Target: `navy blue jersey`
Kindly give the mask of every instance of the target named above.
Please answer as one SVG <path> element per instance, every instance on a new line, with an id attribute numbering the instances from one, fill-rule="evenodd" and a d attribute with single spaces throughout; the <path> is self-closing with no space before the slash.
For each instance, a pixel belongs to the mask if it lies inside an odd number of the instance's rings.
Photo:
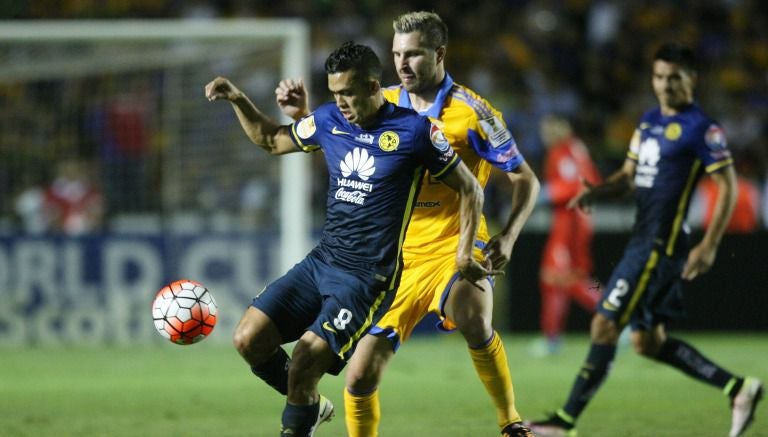
<path id="1" fill-rule="evenodd" d="M 362 269 L 377 266 L 385 276 L 394 273 L 400 264 L 401 248 L 407 227 L 425 170 L 439 178 L 451 171 L 461 161 L 440 130 L 426 118 L 413 111 L 387 103 L 380 109 L 373 127 L 364 129 L 347 121 L 334 103 L 326 103 L 291 126 L 293 141 L 305 152 L 323 149 L 329 173 L 329 188 L 327 200 L 327 215 L 318 249 L 329 255 L 343 268 Z"/>
<path id="2" fill-rule="evenodd" d="M 629 150 L 627 157 L 636 162 L 635 195 L 637 209 L 634 237 L 652 239 L 664 246 L 664 253 L 670 256 L 686 243 L 680 234 L 688 234 L 685 221 L 693 191 L 704 171 L 710 173 L 732 164 L 723 129 L 696 105 L 692 104 L 674 116 L 664 116 L 659 108 L 653 109 L 642 117 Z"/>

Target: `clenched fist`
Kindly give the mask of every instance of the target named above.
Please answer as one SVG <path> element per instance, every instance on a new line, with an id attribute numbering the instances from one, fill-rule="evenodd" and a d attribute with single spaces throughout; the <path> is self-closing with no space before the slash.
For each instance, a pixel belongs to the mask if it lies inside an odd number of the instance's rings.
<path id="1" fill-rule="evenodd" d="M 217 77 L 205 86 L 205 96 L 209 101 L 224 100 L 233 101 L 243 95 L 239 89 L 226 78 L 222 77 Z"/>

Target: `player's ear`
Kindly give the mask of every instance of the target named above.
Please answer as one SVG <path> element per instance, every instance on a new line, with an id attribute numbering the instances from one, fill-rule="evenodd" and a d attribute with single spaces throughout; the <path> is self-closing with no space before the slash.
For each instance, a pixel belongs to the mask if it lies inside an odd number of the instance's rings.
<path id="1" fill-rule="evenodd" d="M 438 63 L 438 64 L 444 60 L 446 55 L 447 47 L 445 45 L 438 47 L 436 50 L 436 57 L 437 55 L 436 63 Z"/>
<path id="2" fill-rule="evenodd" d="M 379 81 L 374 79 L 369 79 L 368 84 L 369 92 L 371 96 L 376 95 L 381 89 L 381 85 Z"/>

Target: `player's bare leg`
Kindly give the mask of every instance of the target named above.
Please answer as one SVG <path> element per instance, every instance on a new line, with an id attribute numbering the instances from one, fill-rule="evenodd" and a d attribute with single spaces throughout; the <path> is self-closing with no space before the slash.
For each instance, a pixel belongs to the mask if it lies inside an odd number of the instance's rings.
<path id="1" fill-rule="evenodd" d="M 233 338 L 235 348 L 250 366 L 253 373 L 265 381 L 283 395 L 287 395 L 288 385 L 288 369 L 290 360 L 286 352 L 281 346 L 283 339 L 275 324 L 265 313 L 255 307 L 249 307 L 237 325 Z"/>
<path id="2" fill-rule="evenodd" d="M 291 365 L 289 369 L 287 402 L 283 411 L 282 420 L 281 436 L 302 437 L 311 437 L 319 424 L 330 419 L 333 415 L 333 406 L 328 400 L 320 395 L 317 390 L 318 383 L 326 371 L 331 367 L 335 360 L 334 354 L 326 341 L 310 331 L 306 331 L 296 344 L 293 350 Z"/>
<path id="3" fill-rule="evenodd" d="M 506 354 L 500 336 L 493 330 L 492 323 L 493 296 L 490 281 L 484 280 L 474 284 L 460 278 L 453 284 L 444 307 L 445 314 L 457 327 L 467 342 L 472 360 L 478 375 L 492 399 L 497 412 L 497 421 L 500 428 L 509 435 L 526 435 L 527 430 L 520 425 L 521 418 L 515 407 L 514 392 Z"/>
<path id="4" fill-rule="evenodd" d="M 476 283 L 472 283 L 463 279 L 458 279 L 453 284 L 445 303 L 444 310 L 448 318 L 453 322 L 464 337 L 470 347 L 476 347 L 488 342 L 493 334 L 492 322 L 493 292 L 489 281 L 483 280 Z"/>
<path id="5" fill-rule="evenodd" d="M 655 328 L 648 331 L 640 330 L 632 331 L 630 338 L 634 351 L 639 354 L 647 358 L 654 358 L 658 355 L 661 348 L 667 338 L 663 324 L 659 324 Z"/>
<path id="6" fill-rule="evenodd" d="M 378 435 L 378 429 L 381 418 L 380 403 L 378 393 L 378 387 L 387 364 L 394 355 L 392 343 L 384 337 L 367 334 L 360 340 L 352 357 L 348 363 L 346 374 L 346 387 L 344 392 L 345 412 L 345 420 L 349 437 L 374 437 Z"/>

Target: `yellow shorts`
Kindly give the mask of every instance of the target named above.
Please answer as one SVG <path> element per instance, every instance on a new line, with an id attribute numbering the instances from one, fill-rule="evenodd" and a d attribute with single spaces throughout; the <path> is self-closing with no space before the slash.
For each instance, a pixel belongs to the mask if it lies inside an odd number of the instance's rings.
<path id="1" fill-rule="evenodd" d="M 442 330 L 450 331 L 456 328 L 454 323 L 446 318 L 443 308 L 452 286 L 459 276 L 456 268 L 455 251 L 444 254 L 411 256 L 404 256 L 404 267 L 398 288 L 393 302 L 387 312 L 369 332 L 375 335 L 384 335 L 392 341 L 395 349 L 409 338 L 417 324 L 431 311 L 440 317 L 441 322 L 438 326 Z M 484 256 L 480 248 L 476 247 L 473 253 L 477 260 L 482 260 Z M 485 246 L 481 241 L 475 246 Z"/>

